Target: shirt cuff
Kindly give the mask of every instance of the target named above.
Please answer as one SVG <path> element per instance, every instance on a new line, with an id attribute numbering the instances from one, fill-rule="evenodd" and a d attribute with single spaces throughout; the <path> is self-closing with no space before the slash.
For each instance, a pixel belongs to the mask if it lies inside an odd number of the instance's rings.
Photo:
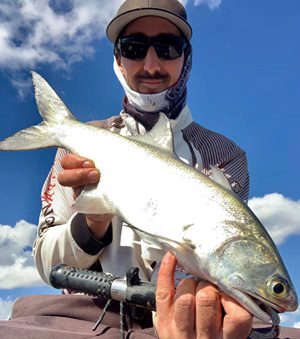
<path id="1" fill-rule="evenodd" d="M 95 255 L 101 251 L 105 247 L 111 244 L 112 240 L 112 224 L 109 225 L 108 229 L 105 234 L 101 240 L 96 239 L 91 233 L 86 222 L 85 214 L 77 213 L 73 218 L 71 222 L 71 233 L 73 238 L 78 246 L 86 253 L 90 255 Z"/>

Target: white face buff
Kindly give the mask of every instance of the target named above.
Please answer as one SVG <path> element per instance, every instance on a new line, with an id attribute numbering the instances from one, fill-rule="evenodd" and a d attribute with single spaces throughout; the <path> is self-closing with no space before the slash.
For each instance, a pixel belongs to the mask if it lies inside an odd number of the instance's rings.
<path id="1" fill-rule="evenodd" d="M 114 57 L 114 63 L 113 65 L 115 73 L 121 84 L 124 89 L 126 95 L 129 103 L 136 109 L 140 111 L 143 111 L 148 113 L 162 111 L 169 106 L 169 101 L 167 98 L 168 89 L 160 93 L 150 94 L 142 94 L 135 91 L 130 88 L 129 87 L 123 75 L 118 66 L 116 59 Z"/>

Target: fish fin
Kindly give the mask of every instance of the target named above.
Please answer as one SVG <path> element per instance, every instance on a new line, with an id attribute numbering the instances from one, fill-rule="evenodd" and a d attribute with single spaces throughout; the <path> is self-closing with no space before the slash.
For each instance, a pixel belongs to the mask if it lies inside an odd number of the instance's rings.
<path id="1" fill-rule="evenodd" d="M 59 142 L 58 142 L 53 138 L 53 134 L 49 132 L 49 128 L 45 123 L 41 123 L 41 124 L 22 130 L 0 142 L 0 151 L 10 151 L 25 150 L 38 149 L 57 146 L 58 147 L 60 146 Z"/>
<path id="2" fill-rule="evenodd" d="M 180 241 L 175 239 L 169 239 L 169 238 L 145 231 L 134 226 L 129 224 L 126 224 L 126 226 L 132 229 L 139 237 L 141 239 L 146 243 L 157 248 L 165 249 L 165 244 L 167 243 L 172 244 L 173 247 L 181 246 L 182 245 Z"/>
<path id="3" fill-rule="evenodd" d="M 225 175 L 220 168 L 216 166 L 210 165 L 211 173 L 209 176 L 212 180 L 224 188 L 228 190 L 232 191 L 232 188 L 229 181 L 228 180 Z"/>
<path id="4" fill-rule="evenodd" d="M 184 248 L 188 248 L 190 247 L 185 245 L 187 244 L 183 244 L 179 241 L 154 234 L 145 231 L 128 224 L 126 226 L 132 229 L 138 236 L 141 240 L 140 242 L 142 253 L 142 257 L 147 260 L 159 261 L 167 251 L 172 251 L 175 249 Z"/>
<path id="5" fill-rule="evenodd" d="M 34 87 L 35 97 L 39 112 L 43 119 L 47 122 L 52 123 L 57 125 L 61 123 L 67 119 L 76 120 L 76 119 L 61 99 L 44 78 L 37 73 L 32 70 L 32 79 Z"/>
<path id="6" fill-rule="evenodd" d="M 35 93 L 35 97 L 40 114 L 44 120 L 41 124 L 22 130 L 0 142 L 0 150 L 5 151 L 26 150 L 53 147 L 58 147 L 62 146 L 56 137 L 58 126 L 62 125 L 67 120 L 76 120 L 72 114 L 59 97 L 46 81 L 40 75 L 35 72 L 32 72 L 32 77 Z"/>
<path id="7" fill-rule="evenodd" d="M 147 260 L 156 261 L 161 261 L 165 253 L 166 252 L 164 248 L 157 243 L 157 244 L 146 242 L 148 241 L 141 240 L 140 244 L 141 248 L 141 254 L 143 258 L 143 259 Z"/>
<path id="8" fill-rule="evenodd" d="M 73 204 L 73 207 L 79 212 L 86 214 L 116 214 L 116 211 L 103 195 L 99 189 L 97 184 L 95 185 L 91 185 L 85 186 L 81 193 L 77 198 Z"/>
<path id="9" fill-rule="evenodd" d="M 168 152 L 174 154 L 173 136 L 171 126 L 169 120 L 164 113 L 160 113 L 159 118 L 157 122 L 150 131 L 143 135 L 138 135 L 130 136 L 129 138 L 145 143 L 163 150 Z"/>

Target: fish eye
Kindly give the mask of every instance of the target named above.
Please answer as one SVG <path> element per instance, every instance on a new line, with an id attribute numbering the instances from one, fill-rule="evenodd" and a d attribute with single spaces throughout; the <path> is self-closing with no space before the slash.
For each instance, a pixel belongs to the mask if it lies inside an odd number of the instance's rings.
<path id="1" fill-rule="evenodd" d="M 287 280 L 279 276 L 275 276 L 268 281 L 267 285 L 270 293 L 273 297 L 278 298 L 284 298 L 288 295 L 289 291 L 289 286 Z"/>
<path id="2" fill-rule="evenodd" d="M 283 293 L 285 288 L 283 284 L 281 283 L 275 283 L 272 287 L 275 294 L 279 294 Z"/>

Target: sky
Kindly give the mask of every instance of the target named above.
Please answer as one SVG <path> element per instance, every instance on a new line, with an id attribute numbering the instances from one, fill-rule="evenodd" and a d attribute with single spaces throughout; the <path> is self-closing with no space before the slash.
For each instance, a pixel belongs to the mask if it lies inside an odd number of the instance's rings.
<path id="1" fill-rule="evenodd" d="M 298 267 L 300 251 L 300 188 L 299 175 L 300 159 L 299 155 L 300 135 L 300 46 L 299 42 L 300 20 L 300 0 L 185 0 L 189 20 L 193 28 L 193 68 L 188 87 L 188 102 L 195 120 L 202 125 L 225 135 L 234 141 L 247 152 L 251 182 L 249 204 L 265 226 L 276 243 L 296 288 L 300 293 L 300 275 Z M 85 0 L 22 0 L 18 1 L 0 0 L 0 140 L 23 128 L 40 123 L 41 119 L 36 108 L 30 74 L 31 69 L 38 72 L 49 82 L 80 121 L 104 119 L 120 113 L 123 91 L 114 74 L 112 66 L 112 47 L 105 36 L 105 27 L 122 0 Z M 21 296 L 35 294 L 52 294 L 60 292 L 44 284 L 37 274 L 31 254 L 32 244 L 36 235 L 40 206 L 40 195 L 41 187 L 53 161 L 55 149 L 0 153 L 0 319 L 7 319 L 15 299 Z M 296 312 L 283 314 L 281 318 L 283 325 L 300 327 L 300 308 Z"/>

